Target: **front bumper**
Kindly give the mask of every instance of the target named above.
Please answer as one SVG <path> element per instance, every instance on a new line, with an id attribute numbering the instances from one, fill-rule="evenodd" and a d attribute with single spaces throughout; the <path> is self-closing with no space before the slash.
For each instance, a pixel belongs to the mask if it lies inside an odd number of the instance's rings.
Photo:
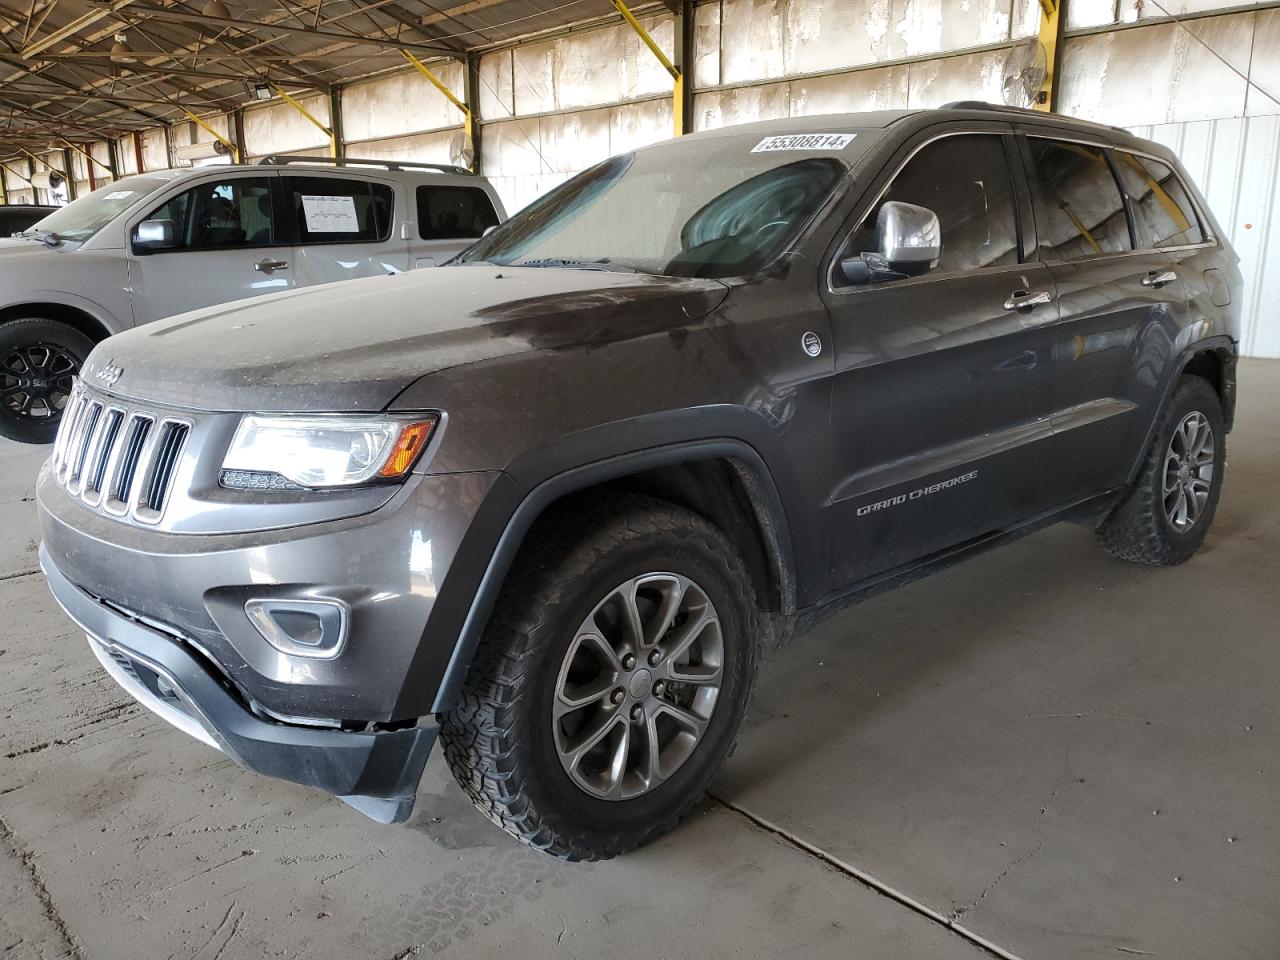
<path id="1" fill-rule="evenodd" d="M 393 723 L 433 713 L 439 674 L 414 668 L 417 662 L 448 663 L 458 635 L 446 628 L 431 628 L 439 594 L 454 567 L 458 547 L 494 477 L 489 474 L 412 476 L 383 508 L 354 517 L 240 533 L 198 535 L 168 532 L 102 515 L 58 484 L 47 466 L 41 472 L 36 488 L 43 546 L 55 567 L 80 589 L 188 641 L 208 656 L 255 708 L 286 721 Z M 246 603 L 323 599 L 340 601 L 348 607 L 346 641 L 340 655 L 320 658 L 293 655 L 269 642 L 247 613 Z M 250 519 L 271 513 L 266 506 L 247 504 L 241 509 Z"/>
<path id="2" fill-rule="evenodd" d="M 128 616 L 87 594 L 65 577 L 42 544 L 39 559 L 56 601 L 86 633 L 92 650 L 113 678 L 134 698 L 168 722 L 226 754 L 243 768 L 331 793 L 381 823 L 403 822 L 412 811 L 417 786 L 439 729 L 434 724 L 389 731 L 346 731 L 277 723 L 255 716 L 216 673 L 184 642 Z"/>

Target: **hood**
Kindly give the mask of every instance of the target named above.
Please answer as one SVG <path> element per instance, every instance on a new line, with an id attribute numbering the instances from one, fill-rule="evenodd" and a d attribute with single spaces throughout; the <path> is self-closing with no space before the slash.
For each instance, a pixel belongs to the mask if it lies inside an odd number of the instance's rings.
<path id="1" fill-rule="evenodd" d="M 192 312 L 137 328 L 102 342 L 87 360 L 82 375 L 90 383 L 107 366 L 116 380 L 110 391 L 123 397 L 214 411 L 309 412 L 373 411 L 382 409 L 417 378 L 444 369 L 524 352 L 582 348 L 634 338 L 685 325 L 709 313 L 724 299 L 728 288 L 714 280 L 669 278 L 596 270 L 471 265 L 436 268 L 320 286 Z"/>
<path id="2" fill-rule="evenodd" d="M 0 242 L 0 269 L 29 269 L 31 257 L 51 254 L 77 248 L 79 244 L 64 244 L 52 248 L 42 241 L 34 239 L 25 239 L 3 238 Z"/>

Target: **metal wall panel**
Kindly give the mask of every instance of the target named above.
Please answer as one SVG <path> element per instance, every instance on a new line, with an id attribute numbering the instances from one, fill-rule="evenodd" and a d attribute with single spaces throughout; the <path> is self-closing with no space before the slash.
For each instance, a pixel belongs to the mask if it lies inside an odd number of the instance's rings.
<path id="1" fill-rule="evenodd" d="M 505 119 L 515 115 L 513 84 L 513 50 L 504 50 L 481 56 L 479 68 L 479 103 L 481 119 L 487 121 Z"/>
<path id="2" fill-rule="evenodd" d="M 629 26 L 621 24 L 515 48 L 512 52 L 512 77 L 514 111 L 517 116 L 585 108 L 643 98 L 671 91 L 671 78 Z M 673 57 L 674 27 L 671 16 L 642 18 L 641 22 L 668 57 Z"/>
<path id="3" fill-rule="evenodd" d="M 789 82 L 781 82 L 767 85 L 711 91 L 696 94 L 694 98 L 694 129 L 700 131 L 730 125 L 788 116 L 789 107 L 788 96 Z"/>
<path id="4" fill-rule="evenodd" d="M 1245 355 L 1280 359 L 1280 316 L 1274 306 L 1280 299 L 1280 271 L 1268 268 L 1280 263 L 1280 230 L 1275 222 L 1280 208 L 1280 115 L 1136 127 L 1133 132 L 1168 145 L 1177 153 L 1204 195 L 1222 229 L 1240 257 L 1245 284 L 1242 296 L 1243 326 L 1241 348 Z"/>
<path id="5" fill-rule="evenodd" d="M 128 175 L 137 173 L 137 158 L 134 148 L 132 136 L 127 135 L 116 140 L 116 149 L 119 167 L 121 175 Z M 87 162 L 81 155 L 75 154 L 74 158 L 77 179 L 87 179 L 87 172 L 84 171 L 84 167 Z M 78 191 L 77 196 L 82 195 Z"/>
<path id="6" fill-rule="evenodd" d="M 671 101 L 664 99 L 624 104 L 603 108 L 485 124 L 483 139 L 483 174 L 493 182 L 509 213 L 514 212 L 573 175 L 610 156 L 668 138 L 672 129 Z"/>
<path id="7" fill-rule="evenodd" d="M 1197 20 L 1189 25 L 1204 44 L 1177 24 L 1169 23 L 1068 39 L 1063 45 L 1060 75 L 1060 111 L 1115 125 L 1192 121 L 1244 114 L 1247 82 L 1219 57 L 1244 74 L 1249 70 L 1251 57 L 1256 64 L 1280 53 L 1280 49 L 1258 49 L 1254 28 L 1256 13 L 1247 13 Z"/>
<path id="8" fill-rule="evenodd" d="M 693 80 L 695 87 L 715 86 L 721 84 L 720 67 L 721 33 L 721 8 L 719 2 L 702 4 L 694 9 L 694 59 Z"/>
<path id="9" fill-rule="evenodd" d="M 780 0 L 725 0 L 722 4 L 720 61 L 721 83 L 736 83 L 783 77 L 785 69 L 783 41 L 783 8 L 785 4 Z M 798 4 L 814 0 L 797 0 Z"/>
<path id="10" fill-rule="evenodd" d="M 1248 73 L 1253 84 L 1247 92 L 1246 115 L 1263 115 L 1280 113 L 1280 9 L 1265 10 L 1254 14 L 1255 30 L 1253 44 L 1253 52 Z"/>
<path id="11" fill-rule="evenodd" d="M 323 152 L 329 144 L 324 133 L 288 103 L 280 102 L 266 106 L 247 109 L 244 114 L 244 127 L 247 153 L 255 157 L 278 153 L 295 153 L 319 150 Z M 329 121 L 329 106 L 327 97 L 312 97 L 299 100 L 312 115 L 326 125 Z"/>
<path id="12" fill-rule="evenodd" d="M 880 62 L 967 49 L 1037 34 L 1040 11 L 1036 0 L 721 0 L 719 19 L 721 37 L 719 83 L 733 84 L 872 65 Z"/>
<path id="13" fill-rule="evenodd" d="M 463 129 L 459 127 L 429 133 L 367 141 L 357 144 L 349 144 L 346 149 L 346 155 L 354 159 L 377 159 L 397 161 L 410 161 L 448 164 L 453 163 L 450 150 L 452 142 Z"/>
<path id="14" fill-rule="evenodd" d="M 906 64 L 845 74 L 834 75 L 791 81 L 789 85 L 790 115 L 795 116 L 866 111 L 885 109 L 906 109 L 909 97 L 909 85 L 912 68 Z"/>
<path id="15" fill-rule="evenodd" d="M 1002 50 L 910 64 L 908 108 L 937 107 L 956 100 L 975 99 L 998 103 L 1002 102 L 1002 71 L 1007 55 L 1006 51 Z"/>
<path id="16" fill-rule="evenodd" d="M 1071 30 L 1120 23 L 1130 23 L 1144 19 L 1160 18 L 1168 16 L 1181 16 L 1258 5 L 1258 0 L 1181 0 L 1159 0 L 1158 4 L 1147 0 L 1070 0 L 1066 5 L 1066 29 Z"/>
<path id="17" fill-rule="evenodd" d="M 143 147 L 143 159 L 144 169 L 150 171 L 165 169 L 171 165 L 164 130 L 157 128 L 144 131 L 142 135 Z"/>
<path id="18" fill-rule="evenodd" d="M 342 97 L 343 132 L 348 141 L 365 141 L 454 126 L 461 122 L 462 113 L 419 72 L 415 69 L 344 89 Z M 463 94 L 464 68 L 459 61 L 434 61 L 427 64 L 440 81 L 461 99 Z"/>

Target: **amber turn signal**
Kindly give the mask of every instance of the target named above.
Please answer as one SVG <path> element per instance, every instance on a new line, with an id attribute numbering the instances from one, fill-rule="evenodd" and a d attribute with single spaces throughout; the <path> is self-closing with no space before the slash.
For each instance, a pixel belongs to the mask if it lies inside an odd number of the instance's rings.
<path id="1" fill-rule="evenodd" d="M 412 466 L 431 436 L 436 420 L 431 419 L 404 424 L 402 429 L 386 461 L 377 475 L 383 478 L 398 478 L 404 475 Z"/>

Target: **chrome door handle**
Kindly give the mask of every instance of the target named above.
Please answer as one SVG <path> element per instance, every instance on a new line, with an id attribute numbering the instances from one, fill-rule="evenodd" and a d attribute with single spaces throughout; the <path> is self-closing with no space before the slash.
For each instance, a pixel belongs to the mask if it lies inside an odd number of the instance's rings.
<path id="1" fill-rule="evenodd" d="M 1051 303 L 1055 298 L 1052 292 L 1043 290 L 1037 291 L 1017 290 L 1004 302 L 1003 307 L 1006 311 L 1023 310 L 1031 310 L 1038 306 Z"/>
<path id="2" fill-rule="evenodd" d="M 278 270 L 282 270 L 287 269 L 289 265 L 287 261 L 265 259 L 254 263 L 254 267 L 255 271 L 263 273 L 270 274 Z"/>
<path id="3" fill-rule="evenodd" d="M 1159 288 L 1169 283 L 1175 282 L 1178 279 L 1177 272 L 1170 270 L 1164 271 L 1151 271 L 1144 276 L 1141 281 L 1142 285 L 1149 287 Z"/>

